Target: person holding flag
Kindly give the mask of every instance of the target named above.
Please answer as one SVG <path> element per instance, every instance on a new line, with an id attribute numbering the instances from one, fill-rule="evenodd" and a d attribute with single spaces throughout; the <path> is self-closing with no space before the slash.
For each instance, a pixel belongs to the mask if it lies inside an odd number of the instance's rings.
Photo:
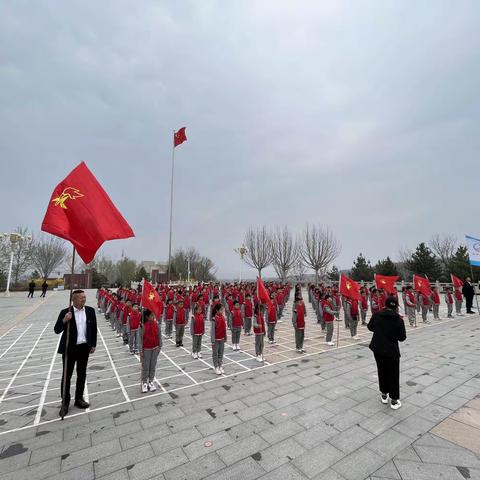
<path id="1" fill-rule="evenodd" d="M 452 274 L 451 275 L 452 282 L 454 289 L 454 295 L 455 307 L 456 315 L 461 316 L 462 316 L 461 310 L 462 308 L 463 301 L 463 297 L 461 289 L 463 288 L 463 281 L 459 278 Z"/>
<path id="2" fill-rule="evenodd" d="M 119 212 L 105 191 L 85 164 L 81 162 L 69 175 L 56 186 L 52 194 L 40 229 L 73 243 L 72 266 L 71 274 L 74 274 L 75 254 L 77 252 L 86 264 L 91 263 L 102 244 L 107 240 L 128 238 L 134 236 L 132 229 Z M 63 370 L 61 389 L 62 403 L 59 414 L 63 420 L 69 409 L 70 397 L 70 381 L 76 363 L 77 365 L 77 381 L 75 397 L 75 405 L 79 408 L 88 408 L 89 404 L 83 398 L 87 367 L 89 355 L 94 353 L 96 348 L 97 328 L 95 308 L 85 306 L 86 298 L 84 291 L 73 291 L 71 285 L 69 307 L 61 311 L 54 328 L 56 334 L 62 334 L 59 344 L 58 353 L 62 354 Z"/>
<path id="3" fill-rule="evenodd" d="M 346 276 L 342 274 L 340 278 L 339 289 L 341 294 L 345 298 L 349 308 L 348 309 L 350 313 L 349 320 L 349 326 L 352 338 L 359 339 L 357 335 L 358 318 L 359 314 L 359 308 L 358 303 L 360 299 L 361 301 L 360 285 L 356 282 Z"/>
<path id="4" fill-rule="evenodd" d="M 421 303 L 421 307 L 422 317 L 423 323 L 428 324 L 430 323 L 427 318 L 427 315 L 430 308 L 432 292 L 430 284 L 428 279 L 414 274 L 413 279 L 415 289 L 419 294 L 419 302 Z"/>

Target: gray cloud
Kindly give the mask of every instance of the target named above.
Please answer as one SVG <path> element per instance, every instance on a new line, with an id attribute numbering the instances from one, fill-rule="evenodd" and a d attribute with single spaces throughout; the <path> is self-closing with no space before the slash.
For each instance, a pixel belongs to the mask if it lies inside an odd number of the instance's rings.
<path id="1" fill-rule="evenodd" d="M 144 1 L 134 2 L 4 2 L 0 7 L 0 142 L 2 181 L 0 200 L 3 206 L 1 228 L 8 231 L 18 224 L 39 228 L 51 190 L 81 159 L 87 162 L 136 232 L 136 239 L 110 243 L 104 250 L 117 257 L 122 250 L 138 259 L 167 257 L 171 140 L 172 130 L 187 125 L 188 142 L 177 149 L 174 246 L 195 245 L 218 264 L 221 277 L 235 275 L 240 267 L 232 249 L 240 244 L 248 225 L 286 223 L 299 232 L 307 221 L 328 224 L 344 245 L 338 264 L 347 268 L 360 251 L 373 260 L 396 253 L 401 245 L 413 246 L 439 230 L 462 236 L 465 232 L 480 233 L 474 222 L 478 165 L 480 104 L 477 91 L 480 81 L 479 46 L 480 8 L 476 2 L 284 1 Z"/>

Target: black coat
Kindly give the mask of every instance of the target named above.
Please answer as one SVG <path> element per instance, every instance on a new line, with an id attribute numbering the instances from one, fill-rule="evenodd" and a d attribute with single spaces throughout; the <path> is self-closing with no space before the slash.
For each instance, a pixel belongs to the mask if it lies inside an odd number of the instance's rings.
<path id="1" fill-rule="evenodd" d="M 58 353 L 65 353 L 66 336 L 68 323 L 63 323 L 63 318 L 68 311 L 72 312 L 73 317 L 70 322 L 68 349 L 69 353 L 76 346 L 77 338 L 77 327 L 73 309 L 73 305 L 72 307 L 61 310 L 54 328 L 55 334 L 62 334 L 58 349 Z M 95 309 L 85 305 L 86 321 L 86 340 L 89 347 L 96 347 L 97 341 L 97 326 Z"/>
<path id="2" fill-rule="evenodd" d="M 463 294 L 465 298 L 473 298 L 474 296 L 474 288 L 471 283 L 467 282 L 464 282 L 462 290 L 462 294 Z"/>
<path id="3" fill-rule="evenodd" d="M 376 354 L 388 357 L 400 357 L 400 352 L 398 342 L 403 342 L 406 338 L 406 332 L 404 322 L 400 315 L 392 310 L 385 308 L 372 316 L 367 326 L 369 330 L 373 332 L 373 336 L 369 348 Z"/>

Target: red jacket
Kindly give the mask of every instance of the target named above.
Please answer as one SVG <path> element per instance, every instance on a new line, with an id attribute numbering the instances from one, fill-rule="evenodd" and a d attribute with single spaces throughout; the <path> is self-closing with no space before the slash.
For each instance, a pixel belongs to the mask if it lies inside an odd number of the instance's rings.
<path id="1" fill-rule="evenodd" d="M 135 330 L 139 328 L 141 313 L 137 310 L 131 310 L 130 315 L 129 322 L 130 328 L 131 330 Z"/>
<path id="2" fill-rule="evenodd" d="M 232 316 L 232 327 L 242 327 L 243 325 L 243 323 L 242 312 L 240 308 L 234 308 Z"/>
<path id="3" fill-rule="evenodd" d="M 202 313 L 197 313 L 193 315 L 193 334 L 196 335 L 203 335 L 205 331 L 204 318 L 204 314 Z"/>
<path id="4" fill-rule="evenodd" d="M 305 317 L 304 306 L 302 305 L 296 305 L 295 307 L 296 321 L 296 328 L 301 330 L 305 329 Z"/>
<path id="5" fill-rule="evenodd" d="M 159 327 L 158 323 L 156 319 L 150 320 L 144 323 L 143 342 L 143 349 L 151 349 L 159 347 Z"/>
<path id="6" fill-rule="evenodd" d="M 186 310 L 183 308 L 177 308 L 176 314 L 175 317 L 175 325 L 184 325 L 187 323 Z"/>
<path id="7" fill-rule="evenodd" d="M 173 305 L 171 303 L 169 306 L 168 304 L 165 310 L 165 319 L 170 321 L 173 320 L 175 309 Z"/>
<path id="8" fill-rule="evenodd" d="M 432 295 L 433 301 L 433 302 L 435 305 L 439 305 L 440 303 L 440 297 L 438 291 L 433 291 Z"/>
<path id="9" fill-rule="evenodd" d="M 253 330 L 255 335 L 264 335 L 265 333 L 265 327 L 264 316 L 259 314 L 257 314 L 256 317 L 256 322 L 258 326 L 254 326 Z"/>
<path id="10" fill-rule="evenodd" d="M 253 315 L 253 308 L 252 301 L 250 300 L 245 300 L 244 307 L 244 313 L 246 318 L 251 318 Z"/>
<path id="11" fill-rule="evenodd" d="M 221 340 L 225 340 L 227 329 L 226 321 L 224 315 L 219 313 L 217 313 L 214 318 L 215 330 L 215 336 L 214 340 L 220 341 Z"/>

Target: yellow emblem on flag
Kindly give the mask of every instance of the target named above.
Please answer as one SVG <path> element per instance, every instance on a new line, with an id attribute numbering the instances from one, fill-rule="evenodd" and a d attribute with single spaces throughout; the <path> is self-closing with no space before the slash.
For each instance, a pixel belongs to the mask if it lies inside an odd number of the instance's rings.
<path id="1" fill-rule="evenodd" d="M 155 296 L 153 292 L 150 292 L 149 296 L 149 300 L 154 300 L 155 298 Z"/>
<path id="2" fill-rule="evenodd" d="M 68 187 L 63 190 L 63 191 L 59 197 L 53 199 L 52 202 L 55 203 L 55 206 L 59 206 L 63 209 L 67 209 L 68 208 L 65 203 L 68 200 L 74 200 L 77 198 L 85 196 L 76 188 L 72 187 Z"/>
<path id="3" fill-rule="evenodd" d="M 346 282 L 346 285 L 347 289 L 351 289 L 352 287 L 350 282 Z"/>

